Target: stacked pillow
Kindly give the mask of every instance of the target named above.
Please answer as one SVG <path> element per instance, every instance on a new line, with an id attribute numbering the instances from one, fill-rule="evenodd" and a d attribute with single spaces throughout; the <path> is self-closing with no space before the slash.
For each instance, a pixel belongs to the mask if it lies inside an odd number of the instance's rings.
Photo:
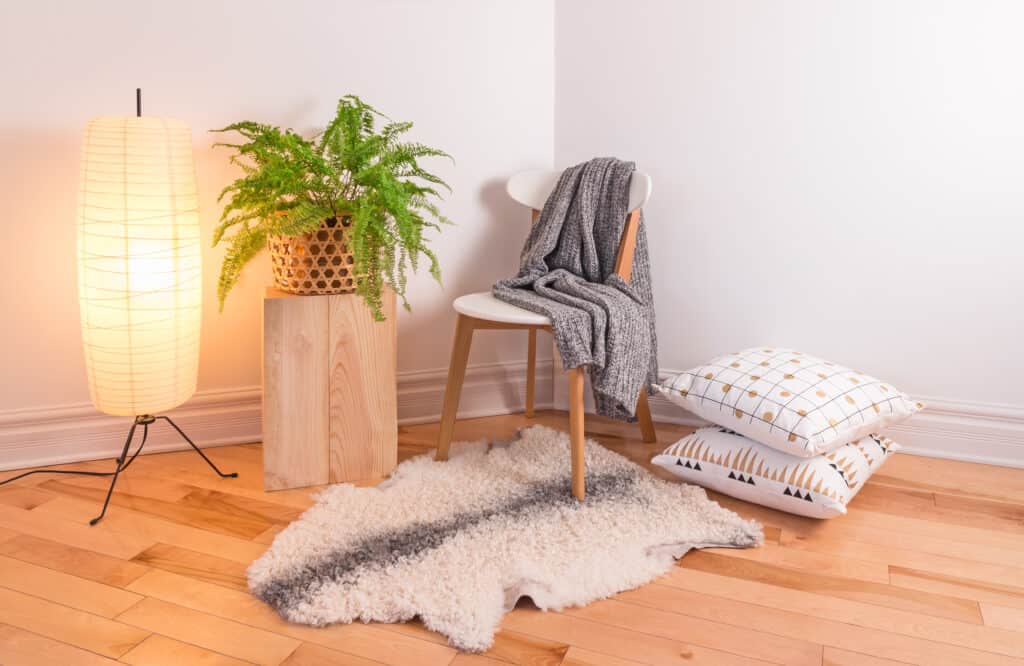
<path id="1" fill-rule="evenodd" d="M 845 514 L 847 503 L 898 445 L 875 432 L 905 419 L 924 407 L 888 383 L 831 362 L 788 349 L 761 347 L 723 356 L 664 381 L 656 387 L 666 397 L 699 416 L 723 427 L 701 429 L 671 446 L 651 461 L 687 480 L 742 499 L 802 515 L 824 518 Z"/>

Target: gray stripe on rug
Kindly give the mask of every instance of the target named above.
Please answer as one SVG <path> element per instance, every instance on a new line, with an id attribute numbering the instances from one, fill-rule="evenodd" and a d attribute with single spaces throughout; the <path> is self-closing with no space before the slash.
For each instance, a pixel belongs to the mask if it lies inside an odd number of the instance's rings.
<path id="1" fill-rule="evenodd" d="M 493 519 L 522 518 L 539 510 L 583 506 L 572 494 L 570 477 L 529 484 L 526 491 L 501 504 L 477 511 L 458 514 L 448 519 L 416 524 L 363 539 L 350 548 L 333 552 L 301 566 L 286 576 L 274 579 L 253 589 L 253 594 L 271 606 L 286 619 L 289 610 L 309 600 L 322 584 L 331 582 L 342 583 L 353 582 L 368 568 L 383 569 L 441 547 L 454 536 Z M 587 506 L 611 500 L 619 500 L 631 496 L 640 499 L 634 491 L 641 476 L 635 469 L 617 473 L 591 475 L 586 480 Z"/>

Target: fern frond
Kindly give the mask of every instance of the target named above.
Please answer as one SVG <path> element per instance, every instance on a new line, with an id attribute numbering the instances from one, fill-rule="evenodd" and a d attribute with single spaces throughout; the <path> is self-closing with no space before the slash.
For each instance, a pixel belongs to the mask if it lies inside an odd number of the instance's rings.
<path id="1" fill-rule="evenodd" d="M 224 259 L 218 282 L 218 296 L 219 310 L 223 311 L 224 303 L 227 295 L 237 282 L 244 265 L 265 248 L 267 239 L 265 229 L 258 227 L 243 229 L 233 236 L 229 247 Z"/>
<path id="2" fill-rule="evenodd" d="M 430 274 L 440 282 L 439 264 L 423 235 L 426 228 L 436 230 L 449 222 L 433 200 L 442 198 L 436 188 L 452 189 L 443 179 L 420 166 L 418 160 L 451 156 L 427 145 L 399 140 L 414 127 L 410 122 L 394 121 L 353 94 L 339 99 L 335 115 L 322 131 L 307 139 L 291 130 L 249 121 L 236 122 L 214 132 L 235 132 L 245 140 L 237 143 L 219 142 L 214 145 L 232 150 L 230 161 L 241 169 L 242 176 L 223 189 L 217 200 L 228 199 L 213 235 L 213 244 L 229 243 L 217 289 L 221 307 L 228 292 L 236 284 L 243 266 L 264 248 L 268 234 L 302 235 L 316 229 L 323 219 L 349 213 L 353 217 L 347 240 L 352 252 L 356 289 L 378 320 L 384 317 L 382 295 L 385 286 L 393 289 L 407 309 L 408 268 L 416 272 L 421 254 L 430 261 Z"/>

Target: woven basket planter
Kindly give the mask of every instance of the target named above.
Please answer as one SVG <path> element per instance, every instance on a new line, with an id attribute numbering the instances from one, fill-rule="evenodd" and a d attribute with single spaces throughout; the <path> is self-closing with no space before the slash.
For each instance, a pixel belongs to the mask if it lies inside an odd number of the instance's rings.
<path id="1" fill-rule="evenodd" d="M 268 244 L 271 257 L 275 286 L 286 292 L 303 295 L 316 295 L 346 293 L 355 291 L 354 276 L 352 272 L 353 258 L 347 243 L 347 236 L 351 223 L 351 217 L 345 216 L 341 218 L 329 218 L 324 220 L 317 231 L 299 236 L 269 235 Z"/>

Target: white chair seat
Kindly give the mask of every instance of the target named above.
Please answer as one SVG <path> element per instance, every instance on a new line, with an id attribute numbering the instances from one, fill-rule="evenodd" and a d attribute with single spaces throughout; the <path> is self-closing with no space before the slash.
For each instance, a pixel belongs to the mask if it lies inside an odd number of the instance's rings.
<path id="1" fill-rule="evenodd" d="M 456 299 L 453 304 L 454 309 L 461 314 L 479 319 L 506 323 L 543 326 L 550 325 L 550 321 L 547 317 L 496 299 L 491 292 L 480 292 L 465 295 Z"/>

